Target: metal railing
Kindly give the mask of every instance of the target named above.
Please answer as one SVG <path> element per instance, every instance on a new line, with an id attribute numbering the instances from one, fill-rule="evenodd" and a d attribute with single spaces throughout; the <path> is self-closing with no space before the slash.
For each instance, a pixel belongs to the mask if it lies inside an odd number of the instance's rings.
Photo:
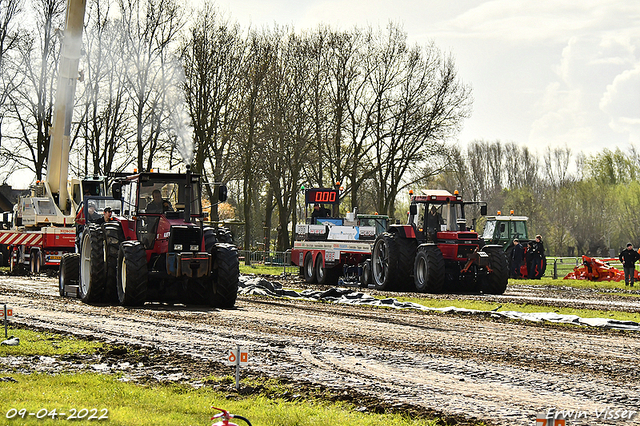
<path id="1" fill-rule="evenodd" d="M 288 275 L 297 275 L 299 271 L 299 267 L 291 264 L 291 253 L 288 251 L 284 252 L 268 251 L 259 251 L 239 250 L 240 265 L 263 266 L 282 268 L 283 274 Z"/>
<path id="2" fill-rule="evenodd" d="M 284 252 L 270 251 L 259 251 L 239 250 L 240 261 L 240 265 L 247 265 L 247 258 L 250 266 L 264 266 L 282 268 L 283 275 L 297 275 L 299 272 L 299 267 L 291 264 L 291 253 L 288 251 Z M 555 279 L 562 279 L 576 267 L 582 264 L 582 257 L 547 257 L 547 266 L 544 277 L 549 277 Z M 606 261 L 612 266 L 620 270 L 624 269 L 618 259 L 610 258 L 597 258 Z"/>

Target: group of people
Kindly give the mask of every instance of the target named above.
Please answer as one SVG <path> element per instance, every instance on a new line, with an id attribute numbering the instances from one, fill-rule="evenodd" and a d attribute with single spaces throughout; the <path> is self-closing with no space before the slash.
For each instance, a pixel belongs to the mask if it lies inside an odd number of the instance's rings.
<path id="1" fill-rule="evenodd" d="M 513 240 L 513 248 L 511 252 L 511 278 L 519 278 L 540 279 L 544 273 L 545 267 L 544 263 L 545 259 L 544 252 L 545 250 L 541 235 L 536 235 L 535 240 L 529 242 L 526 251 L 524 247 L 517 238 Z M 526 262 L 526 267 L 527 275 L 525 276 L 521 273 L 521 269 L 523 262 Z"/>
<path id="2" fill-rule="evenodd" d="M 87 206 L 88 216 L 88 221 L 94 223 L 101 224 L 112 220 L 112 211 L 111 207 L 107 206 L 104 208 L 102 216 L 96 212 L 96 207 L 94 202 L 90 201 Z"/>

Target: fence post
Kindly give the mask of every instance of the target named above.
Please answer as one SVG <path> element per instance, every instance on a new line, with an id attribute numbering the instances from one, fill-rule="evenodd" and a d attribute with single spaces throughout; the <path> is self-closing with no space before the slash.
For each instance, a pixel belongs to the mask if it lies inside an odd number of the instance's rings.
<path id="1" fill-rule="evenodd" d="M 554 266 L 553 279 L 557 279 L 558 278 L 557 271 L 557 262 L 558 258 L 554 259 Z"/>

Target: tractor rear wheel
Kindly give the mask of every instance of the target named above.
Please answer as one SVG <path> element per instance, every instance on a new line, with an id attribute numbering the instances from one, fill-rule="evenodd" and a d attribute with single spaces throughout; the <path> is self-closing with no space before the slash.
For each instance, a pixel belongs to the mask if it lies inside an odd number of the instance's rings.
<path id="1" fill-rule="evenodd" d="M 121 242 L 124 241 L 124 234 L 121 226 L 119 222 L 114 221 L 103 224 L 104 240 L 104 253 L 105 275 L 105 301 L 109 303 L 118 303 L 117 283 L 118 269 L 118 255 Z"/>
<path id="2" fill-rule="evenodd" d="M 489 258 L 489 267 L 492 271 L 480 277 L 480 288 L 483 293 L 488 294 L 494 294 L 498 295 L 503 294 L 506 290 L 509 276 L 508 263 L 502 247 L 485 247 L 481 250 L 488 254 Z"/>
<path id="3" fill-rule="evenodd" d="M 414 265 L 414 278 L 415 288 L 417 292 L 425 293 L 440 293 L 443 289 L 445 278 L 445 267 L 443 255 L 439 248 L 435 245 L 428 245 L 419 248 L 416 255 Z"/>
<path id="4" fill-rule="evenodd" d="M 77 285 L 79 278 L 80 255 L 77 253 L 65 253 L 62 257 L 59 268 L 59 292 L 60 296 L 65 297 L 66 295 L 66 286 L 73 285 Z"/>
<path id="5" fill-rule="evenodd" d="M 215 288 L 213 305 L 218 308 L 229 309 L 234 307 L 237 296 L 239 277 L 239 260 L 237 247 L 231 244 L 223 243 L 216 243 L 214 249 L 213 271 Z"/>
<path id="6" fill-rule="evenodd" d="M 140 241 L 125 241 L 120 244 L 118 259 L 117 291 L 119 303 L 125 306 L 139 306 L 145 304 L 148 282 L 148 278 L 146 258 L 146 253 L 144 247 Z"/>
<path id="7" fill-rule="evenodd" d="M 385 232 L 377 237 L 372 254 L 372 270 L 373 282 L 377 290 L 385 290 L 400 291 L 409 289 L 410 277 L 413 270 L 413 265 L 416 253 L 416 248 L 417 244 L 415 240 L 401 238 L 396 234 Z"/>
<path id="8" fill-rule="evenodd" d="M 81 246 L 80 265 L 80 272 L 79 295 L 80 299 L 86 303 L 98 303 L 103 301 L 105 282 L 104 258 L 103 245 L 104 236 L 101 228 L 93 224 L 84 229 Z"/>
<path id="9" fill-rule="evenodd" d="M 302 269 L 303 271 L 304 278 L 307 283 L 316 283 L 317 278 L 316 276 L 314 260 L 312 255 L 309 251 L 305 256 L 304 261 L 304 265 Z"/>

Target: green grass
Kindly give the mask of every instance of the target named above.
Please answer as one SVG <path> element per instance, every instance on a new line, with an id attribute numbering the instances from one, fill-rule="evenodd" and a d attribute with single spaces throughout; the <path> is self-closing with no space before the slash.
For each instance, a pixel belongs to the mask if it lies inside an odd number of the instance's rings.
<path id="1" fill-rule="evenodd" d="M 108 410 L 108 424 L 132 426 L 141 425 L 210 425 L 210 416 L 216 413 L 210 406 L 219 407 L 248 418 L 254 426 L 268 425 L 281 426 L 321 426 L 337 424 L 348 426 L 377 426 L 390 425 L 409 426 L 436 425 L 435 421 L 409 419 L 399 415 L 361 413 L 344 404 L 330 403 L 287 402 L 281 399 L 268 399 L 262 396 L 228 399 L 222 393 L 205 388 L 195 389 L 185 386 L 173 385 L 144 386 L 118 381 L 115 377 L 96 374 L 68 374 L 59 375 L 33 374 L 29 375 L 9 374 L 17 382 L 4 382 L 0 387 L 0 414 L 5 418 L 11 409 L 27 409 L 26 413 L 36 413 L 43 409 L 70 414 L 72 409 L 79 411 L 83 408 L 90 410 L 96 408 L 98 416 L 105 413 L 103 409 Z M 61 424 L 60 419 L 54 420 L 49 417 L 41 419 L 26 415 L 24 419 L 5 420 L 7 425 L 48 425 Z M 96 421 L 74 421 L 74 424 L 96 424 Z M 244 425 L 239 419 L 237 424 Z"/>
<path id="2" fill-rule="evenodd" d="M 73 337 L 64 337 L 55 333 L 33 331 L 25 329 L 9 328 L 8 335 L 20 338 L 20 345 L 16 346 L 12 346 L 0 345 L 0 356 L 5 356 L 9 355 L 18 356 L 27 356 L 40 355 L 49 356 L 69 354 L 92 354 L 104 346 L 101 342 L 83 340 Z M 0 340 L 4 340 L 4 330 L 2 327 L 2 335 Z"/>
<path id="3" fill-rule="evenodd" d="M 266 266 L 258 264 L 246 265 L 240 263 L 240 274 L 247 274 L 270 275 L 279 276 L 284 272 L 284 267 L 280 267 Z M 287 272 L 297 274 L 298 267 L 291 266 L 287 266 Z"/>
<path id="4" fill-rule="evenodd" d="M 611 281 L 596 281 L 567 279 L 567 280 L 561 278 L 557 279 L 553 279 L 549 277 L 544 277 L 539 280 L 509 280 L 509 285 L 518 285 L 547 286 L 570 287 L 584 289 L 625 289 L 624 281 L 619 282 Z"/>

